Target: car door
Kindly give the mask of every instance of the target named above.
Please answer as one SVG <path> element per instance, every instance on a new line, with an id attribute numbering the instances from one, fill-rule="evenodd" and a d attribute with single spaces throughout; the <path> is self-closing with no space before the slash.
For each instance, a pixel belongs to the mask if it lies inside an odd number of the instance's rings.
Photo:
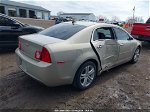
<path id="1" fill-rule="evenodd" d="M 108 27 L 102 27 L 104 28 L 99 28 L 94 31 L 92 43 L 94 46 L 100 58 L 101 62 L 101 66 L 103 70 L 108 69 L 112 67 L 116 64 L 118 57 L 119 53 L 118 55 L 118 51 L 119 49 L 118 48 L 116 39 L 114 38 L 114 34 L 112 28 Z"/>
<path id="2" fill-rule="evenodd" d="M 132 54 L 133 50 L 132 52 L 132 46 L 133 42 L 132 44 L 132 39 L 129 38 L 131 38 L 128 33 L 123 30 L 119 28 L 113 28 L 116 36 L 119 49 L 119 54 L 118 63 L 121 63 L 127 61 L 131 59 L 133 52 Z"/>
<path id="3" fill-rule="evenodd" d="M 0 17 L 0 43 L 1 47 L 6 47 L 17 46 L 18 36 L 22 34 L 22 28 L 20 24 L 16 22 L 11 20 L 11 19 L 1 16 Z"/>

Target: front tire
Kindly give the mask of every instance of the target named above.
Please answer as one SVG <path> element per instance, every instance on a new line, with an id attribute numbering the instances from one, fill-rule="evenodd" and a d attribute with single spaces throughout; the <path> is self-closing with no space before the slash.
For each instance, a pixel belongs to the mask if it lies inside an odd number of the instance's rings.
<path id="1" fill-rule="evenodd" d="M 93 83 L 97 73 L 97 71 L 95 63 L 91 62 L 93 61 L 90 61 L 83 63 L 77 71 L 75 76 L 73 85 L 77 88 L 81 90 L 84 90 L 91 86 L 92 82 Z"/>
<path id="2" fill-rule="evenodd" d="M 133 62 L 133 64 L 138 62 L 140 54 L 140 48 L 138 47 L 135 51 L 135 52 L 131 61 L 132 64 Z"/>

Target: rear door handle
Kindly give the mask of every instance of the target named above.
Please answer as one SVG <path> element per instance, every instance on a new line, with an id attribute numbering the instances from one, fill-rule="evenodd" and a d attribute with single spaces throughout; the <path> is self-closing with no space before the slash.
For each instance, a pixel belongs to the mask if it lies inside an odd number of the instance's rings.
<path id="1" fill-rule="evenodd" d="M 102 48 L 102 45 L 100 45 L 97 47 L 98 49 Z"/>

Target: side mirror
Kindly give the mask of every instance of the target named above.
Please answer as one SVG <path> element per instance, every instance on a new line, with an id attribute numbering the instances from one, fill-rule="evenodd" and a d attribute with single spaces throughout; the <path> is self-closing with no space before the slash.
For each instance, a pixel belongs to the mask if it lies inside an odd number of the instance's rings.
<path id="1" fill-rule="evenodd" d="M 128 40 L 133 40 L 133 38 L 131 37 L 129 37 Z"/>

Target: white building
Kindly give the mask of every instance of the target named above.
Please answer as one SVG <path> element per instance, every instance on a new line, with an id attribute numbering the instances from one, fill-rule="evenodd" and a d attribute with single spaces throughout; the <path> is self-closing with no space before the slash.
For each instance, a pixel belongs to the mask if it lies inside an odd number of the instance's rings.
<path id="1" fill-rule="evenodd" d="M 5 0 L 0 0 L 0 13 L 2 13 L 12 17 L 16 17 L 31 18 L 35 18 L 49 20 L 50 18 L 50 13 L 52 12 L 40 6 L 38 6 L 22 3 L 13 1 Z"/>
<path id="2" fill-rule="evenodd" d="M 85 20 L 90 21 L 95 21 L 96 19 L 95 15 L 92 13 L 63 13 L 59 15 L 61 18 L 65 19 L 69 20 L 67 19 L 73 18 L 77 21 Z"/>

